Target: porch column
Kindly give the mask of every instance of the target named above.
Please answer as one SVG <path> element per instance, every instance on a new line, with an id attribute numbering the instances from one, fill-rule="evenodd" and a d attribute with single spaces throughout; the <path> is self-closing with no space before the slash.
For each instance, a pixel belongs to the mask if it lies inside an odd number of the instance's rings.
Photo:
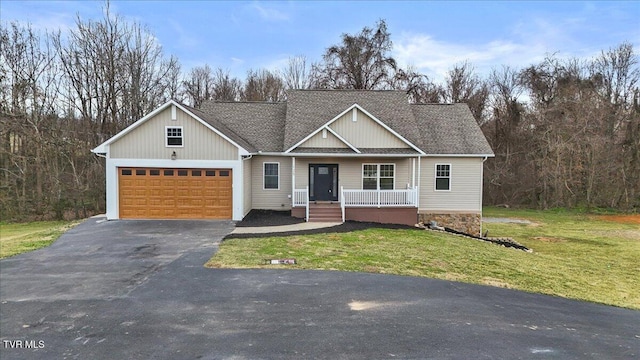
<path id="1" fill-rule="evenodd" d="M 291 183 L 292 188 L 291 189 L 291 193 L 292 205 L 296 204 L 295 203 L 295 167 L 296 161 L 295 157 L 292 157 L 292 164 L 291 169 L 292 169 L 291 173 L 291 177 L 292 185 Z"/>
<path id="2" fill-rule="evenodd" d="M 412 159 L 412 188 L 415 188 L 416 174 L 416 158 Z"/>

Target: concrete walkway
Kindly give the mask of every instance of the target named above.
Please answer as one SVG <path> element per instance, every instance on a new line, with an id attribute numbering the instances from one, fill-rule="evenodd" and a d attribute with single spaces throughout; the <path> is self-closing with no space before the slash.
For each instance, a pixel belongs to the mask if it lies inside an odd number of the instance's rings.
<path id="1" fill-rule="evenodd" d="M 336 226 L 343 224 L 339 222 L 304 222 L 296 224 L 275 226 L 249 227 L 237 227 L 230 233 L 235 234 L 257 234 L 272 233 L 291 232 L 308 230 L 324 228 Z"/>

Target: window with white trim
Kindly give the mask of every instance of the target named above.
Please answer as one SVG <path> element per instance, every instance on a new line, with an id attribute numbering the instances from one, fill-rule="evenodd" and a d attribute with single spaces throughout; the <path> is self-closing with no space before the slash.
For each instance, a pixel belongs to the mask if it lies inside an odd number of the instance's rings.
<path id="1" fill-rule="evenodd" d="M 267 190 L 268 189 L 275 190 L 279 190 L 279 163 L 275 162 L 276 163 L 264 162 L 263 165 L 263 189 Z"/>
<path id="2" fill-rule="evenodd" d="M 395 182 L 395 164 L 363 164 L 362 181 L 362 189 L 367 190 L 393 190 Z"/>
<path id="3" fill-rule="evenodd" d="M 169 147 L 182 147 L 183 145 L 183 128 L 181 127 L 166 127 L 166 146 Z"/>
<path id="4" fill-rule="evenodd" d="M 451 188 L 451 164 L 436 164 L 435 183 L 435 190 L 445 191 L 449 191 Z"/>

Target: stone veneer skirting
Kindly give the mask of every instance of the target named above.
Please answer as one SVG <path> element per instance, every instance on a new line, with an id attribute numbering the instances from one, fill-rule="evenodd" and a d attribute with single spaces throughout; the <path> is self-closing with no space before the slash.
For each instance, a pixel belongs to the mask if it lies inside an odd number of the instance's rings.
<path id="1" fill-rule="evenodd" d="M 418 217 L 419 222 L 428 223 L 431 221 L 436 221 L 438 226 L 447 227 L 462 232 L 477 236 L 481 236 L 481 225 L 482 217 L 480 213 L 455 213 L 423 212 L 419 212 Z"/>

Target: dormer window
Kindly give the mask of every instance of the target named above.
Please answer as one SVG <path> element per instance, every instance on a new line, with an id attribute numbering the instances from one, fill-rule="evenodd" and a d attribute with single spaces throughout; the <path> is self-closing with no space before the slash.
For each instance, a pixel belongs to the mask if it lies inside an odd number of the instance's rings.
<path id="1" fill-rule="evenodd" d="M 181 127 L 166 127 L 166 146 L 169 147 L 183 147 L 183 128 Z"/>

